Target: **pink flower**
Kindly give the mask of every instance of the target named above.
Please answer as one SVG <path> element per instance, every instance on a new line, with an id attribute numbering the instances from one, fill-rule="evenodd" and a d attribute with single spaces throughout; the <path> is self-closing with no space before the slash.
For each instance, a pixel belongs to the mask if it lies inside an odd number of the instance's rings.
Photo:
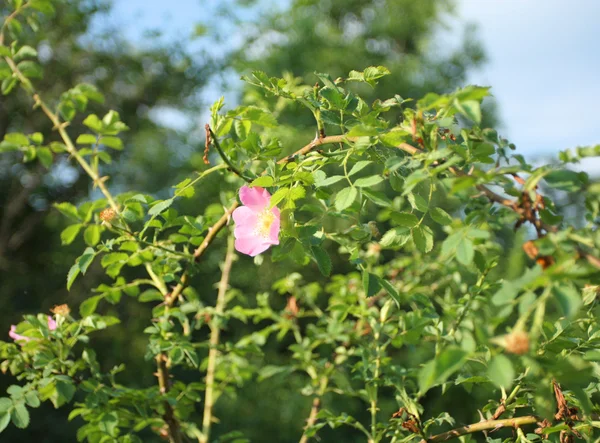
<path id="1" fill-rule="evenodd" d="M 16 325 L 11 325 L 11 327 L 9 333 L 9 337 L 16 341 L 21 340 L 26 342 L 32 340 L 32 338 L 21 335 L 16 333 Z M 57 328 L 57 324 L 55 320 L 50 316 L 47 317 L 49 331 L 53 331 Z"/>
<path id="2" fill-rule="evenodd" d="M 249 255 L 253 257 L 267 250 L 270 246 L 279 244 L 280 218 L 280 212 L 277 207 L 269 208 L 271 195 L 264 189 L 260 187 L 255 187 L 251 188 L 244 186 L 239 190 L 240 200 L 245 205 L 235 209 L 232 215 L 235 223 L 234 235 L 235 239 L 235 249 L 240 252 Z"/>
<path id="3" fill-rule="evenodd" d="M 50 316 L 48 316 L 48 327 L 51 332 L 57 328 L 57 324 L 55 320 Z"/>

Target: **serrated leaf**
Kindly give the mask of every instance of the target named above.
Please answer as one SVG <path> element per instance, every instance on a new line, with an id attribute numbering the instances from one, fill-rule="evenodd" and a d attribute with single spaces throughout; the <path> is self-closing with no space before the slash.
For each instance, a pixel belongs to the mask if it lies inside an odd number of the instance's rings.
<path id="1" fill-rule="evenodd" d="M 388 281 L 382 278 L 379 278 L 379 282 L 380 284 L 392 298 L 396 304 L 399 309 L 401 305 L 401 299 L 399 294 L 395 287 Z"/>
<path id="2" fill-rule="evenodd" d="M 318 187 L 325 187 L 331 185 L 340 181 L 344 179 L 346 177 L 339 175 L 333 175 L 335 176 L 328 177 L 323 180 L 316 183 L 317 188 Z"/>
<path id="3" fill-rule="evenodd" d="M 159 201 L 156 203 L 149 209 L 148 214 L 153 217 L 154 217 L 158 215 L 163 212 L 171 206 L 173 202 L 173 198 L 161 201 Z"/>
<path id="4" fill-rule="evenodd" d="M 403 227 L 410 228 L 416 227 L 419 222 L 419 220 L 417 216 L 411 213 L 403 212 L 391 212 L 391 218 L 394 222 Z"/>
<path id="5" fill-rule="evenodd" d="M 273 177 L 269 176 L 262 176 L 257 178 L 250 183 L 250 187 L 258 186 L 259 187 L 265 188 L 273 186 L 274 182 L 274 181 Z"/>
<path id="6" fill-rule="evenodd" d="M 86 317 L 92 314 L 96 311 L 99 301 L 104 298 L 104 295 L 96 295 L 98 296 L 93 296 L 87 299 L 81 303 L 79 310 L 80 314 L 82 318 Z"/>
<path id="7" fill-rule="evenodd" d="M 379 278 L 374 274 L 364 271 L 362 273 L 362 278 L 363 288 L 365 292 L 366 297 L 370 297 L 375 295 L 379 292 L 382 287 Z"/>
<path id="8" fill-rule="evenodd" d="M 355 187 L 346 187 L 337 193 L 335 200 L 335 207 L 338 211 L 342 211 L 346 209 L 352 205 L 356 199 L 358 192 Z"/>
<path id="9" fill-rule="evenodd" d="M 418 250 L 424 253 L 430 252 L 433 247 L 433 234 L 431 230 L 426 226 L 419 226 L 413 229 L 413 239 Z"/>
<path id="10" fill-rule="evenodd" d="M 271 197 L 270 202 L 270 208 L 274 207 L 284 199 L 287 198 L 290 192 L 289 188 L 281 188 L 275 192 Z"/>
<path id="11" fill-rule="evenodd" d="M 89 246 L 94 246 L 99 243 L 101 235 L 101 227 L 98 225 L 89 225 L 84 232 L 84 239 L 85 243 Z"/>
<path id="12" fill-rule="evenodd" d="M 384 181 L 383 177 L 379 175 L 373 175 L 373 176 L 361 178 L 357 179 L 353 184 L 357 187 L 371 187 L 376 185 Z"/>
<path id="13" fill-rule="evenodd" d="M 385 248 L 390 247 L 398 247 L 402 246 L 412 237 L 409 229 L 402 227 L 394 228 L 386 232 L 383 236 L 380 241 L 381 246 Z"/>
<path id="14" fill-rule="evenodd" d="M 359 172 L 366 167 L 371 164 L 372 164 L 372 161 L 359 161 L 353 166 L 348 174 L 350 176 L 351 176 Z"/>
<path id="15" fill-rule="evenodd" d="M 12 421 L 15 426 L 21 429 L 27 428 L 30 422 L 30 418 L 29 413 L 25 405 L 21 403 L 14 404 L 14 409 L 12 410 L 11 415 Z"/>
<path id="16" fill-rule="evenodd" d="M 71 287 L 76 278 L 79 274 L 80 273 L 80 269 L 78 263 L 75 263 L 70 269 L 67 276 L 67 290 L 70 290 Z"/>
<path id="17" fill-rule="evenodd" d="M 75 239 L 82 228 L 82 224 L 75 224 L 69 226 L 62 231 L 60 235 L 61 239 L 61 245 L 68 245 L 72 243 Z"/>
<path id="18" fill-rule="evenodd" d="M 443 226 L 451 224 L 453 220 L 452 218 L 447 212 L 440 208 L 434 208 L 429 211 L 430 217 L 437 223 Z"/>
<path id="19" fill-rule="evenodd" d="M 332 264 L 328 254 L 322 247 L 318 246 L 312 246 L 311 250 L 313 257 L 315 260 L 321 273 L 325 276 L 330 276 L 332 269 Z"/>

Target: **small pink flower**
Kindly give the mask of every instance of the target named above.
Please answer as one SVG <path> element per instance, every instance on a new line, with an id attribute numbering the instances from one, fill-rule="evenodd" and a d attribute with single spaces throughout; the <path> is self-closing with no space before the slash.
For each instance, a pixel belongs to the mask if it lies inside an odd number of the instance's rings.
<path id="1" fill-rule="evenodd" d="M 9 333 L 9 337 L 16 341 L 21 340 L 27 342 L 33 339 L 16 333 L 16 325 L 11 325 L 11 327 Z M 50 316 L 47 316 L 48 326 L 49 330 L 52 331 L 56 329 L 57 328 L 57 324 L 55 320 Z"/>
<path id="2" fill-rule="evenodd" d="M 48 327 L 51 332 L 57 328 L 57 324 L 55 320 L 50 316 L 48 316 Z"/>
<path id="3" fill-rule="evenodd" d="M 244 206 L 235 209 L 232 215 L 235 223 L 234 235 L 235 239 L 235 249 L 240 252 L 249 255 L 253 257 L 267 250 L 270 246 L 279 244 L 280 218 L 280 212 L 277 207 L 269 208 L 271 196 L 268 191 L 260 187 L 255 187 L 251 188 L 244 186 L 239 191 L 240 199 Z"/>

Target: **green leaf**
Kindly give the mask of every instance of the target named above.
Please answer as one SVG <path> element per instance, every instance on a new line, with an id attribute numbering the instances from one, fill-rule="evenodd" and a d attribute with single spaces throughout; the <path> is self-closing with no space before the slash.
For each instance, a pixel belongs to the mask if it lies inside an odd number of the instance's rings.
<path id="1" fill-rule="evenodd" d="M 122 150 L 123 148 L 123 143 L 121 139 L 117 137 L 111 136 L 107 136 L 100 139 L 100 143 L 110 148 L 117 150 Z"/>
<path id="2" fill-rule="evenodd" d="M 369 200 L 379 206 L 384 207 L 389 207 L 392 203 L 386 195 L 385 193 L 366 189 L 362 189 L 361 191 L 364 196 Z"/>
<path id="3" fill-rule="evenodd" d="M 397 228 L 394 228 L 386 232 L 382 237 L 380 241 L 380 245 L 385 248 L 392 247 L 400 247 L 407 243 L 410 238 L 412 237 L 411 232 L 408 228 L 401 227 Z"/>
<path id="4" fill-rule="evenodd" d="M 41 164 L 47 168 L 49 168 L 52 164 L 53 160 L 53 156 L 50 149 L 46 147 L 40 147 L 38 148 L 37 149 L 37 156 Z"/>
<path id="5" fill-rule="evenodd" d="M 456 253 L 456 257 L 458 261 L 462 264 L 466 266 L 470 265 L 473 259 L 474 255 L 474 249 L 473 242 L 468 238 L 464 237 L 457 245 Z"/>
<path id="6" fill-rule="evenodd" d="M 29 425 L 30 419 L 29 413 L 27 409 L 23 403 L 19 403 L 14 405 L 14 409 L 12 410 L 11 415 L 12 421 L 15 426 L 21 429 L 25 428 Z"/>
<path id="7" fill-rule="evenodd" d="M 430 389 L 430 388 L 443 383 L 454 373 L 458 371 L 464 364 L 468 357 L 468 353 L 462 349 L 455 347 L 448 347 L 438 356 L 426 364 L 419 373 L 419 390 L 422 395 Z"/>
<path id="8" fill-rule="evenodd" d="M 98 142 L 97 136 L 90 134 L 80 134 L 76 140 L 76 143 L 82 145 L 94 145 Z"/>
<path id="9" fill-rule="evenodd" d="M 414 214 L 405 212 L 392 212 L 391 215 L 391 219 L 399 225 L 403 227 L 410 228 L 416 227 L 420 220 Z"/>
<path id="10" fill-rule="evenodd" d="M 394 286 L 388 281 L 382 278 L 378 278 L 380 284 L 392 298 L 395 302 L 398 308 L 400 308 L 401 304 L 401 300 L 400 295 Z"/>
<path id="11" fill-rule="evenodd" d="M 434 241 L 433 238 L 433 234 L 430 228 L 426 226 L 418 226 L 412 230 L 413 235 L 413 239 L 418 250 L 424 253 L 430 252 L 432 250 Z"/>
<path id="12" fill-rule="evenodd" d="M 20 146 L 28 146 L 29 144 L 29 139 L 24 134 L 15 132 L 13 133 L 9 133 L 5 135 L 4 140 L 10 143 L 13 143 Z"/>
<path id="13" fill-rule="evenodd" d="M 162 295 L 158 290 L 154 289 L 148 289 L 140 294 L 139 299 L 140 302 L 162 301 L 164 301 L 164 297 Z"/>
<path id="14" fill-rule="evenodd" d="M 318 187 L 325 187 L 338 182 L 346 177 L 339 175 L 333 175 L 335 176 L 328 177 L 323 180 L 316 183 L 317 188 Z"/>
<path id="15" fill-rule="evenodd" d="M 82 255 L 77 259 L 77 263 L 81 272 L 85 274 L 89 266 L 92 262 L 96 254 L 96 253 L 93 248 L 89 247 L 87 248 L 86 248 Z"/>
<path id="16" fill-rule="evenodd" d="M 17 84 L 18 80 L 17 77 L 8 77 L 3 80 L 1 87 L 1 91 L 3 95 L 8 95 L 14 88 Z"/>
<path id="17" fill-rule="evenodd" d="M 578 312 L 583 303 L 581 293 L 573 288 L 572 286 L 565 284 L 561 284 L 552 288 L 552 291 L 555 298 L 564 314 L 567 318 L 572 319 Z"/>
<path id="18" fill-rule="evenodd" d="M 569 170 L 555 170 L 544 176 L 544 180 L 553 188 L 569 192 L 576 192 L 580 190 L 587 181 L 585 173 L 580 173 Z"/>
<path id="19" fill-rule="evenodd" d="M 32 391 L 25 393 L 25 400 L 28 406 L 32 408 L 36 408 L 40 406 L 41 403 L 37 393 L 38 392 Z"/>
<path id="20" fill-rule="evenodd" d="M 121 252 L 116 252 L 114 253 L 110 253 L 103 256 L 101 260 L 101 265 L 104 269 L 105 268 L 115 263 L 127 261 L 129 259 L 129 255 L 125 253 Z"/>
<path id="21" fill-rule="evenodd" d="M 62 245 L 68 245 L 72 243 L 73 242 L 83 226 L 80 224 L 75 224 L 69 226 L 62 231 L 60 235 Z"/>
<path id="22" fill-rule="evenodd" d="M 351 176 L 357 173 L 369 165 L 372 164 L 372 161 L 359 161 L 353 166 L 347 176 Z"/>
<path id="23" fill-rule="evenodd" d="M 79 274 L 80 273 L 80 269 L 78 263 L 75 263 L 70 269 L 67 276 L 67 290 L 70 290 L 71 287 L 76 278 Z"/>
<path id="24" fill-rule="evenodd" d="M 83 124 L 91 129 L 95 132 L 99 133 L 103 131 L 103 126 L 102 122 L 98 117 L 98 116 L 94 114 L 90 114 L 83 122 Z"/>
<path id="25" fill-rule="evenodd" d="M 1 397 L 0 400 L 0 413 L 4 413 L 9 411 L 13 404 L 11 399 L 7 397 Z"/>
<path id="26" fill-rule="evenodd" d="M 174 200 L 173 201 L 173 198 L 169 199 L 155 202 L 155 204 L 149 209 L 148 214 L 153 217 L 154 217 L 163 212 L 171 206 Z"/>
<path id="27" fill-rule="evenodd" d="M 37 10 L 45 14 L 50 15 L 54 14 L 55 10 L 55 9 L 50 0 L 29 0 L 29 4 L 32 8 Z"/>
<path id="28" fill-rule="evenodd" d="M 339 211 L 349 208 L 356 199 L 358 192 L 355 187 L 346 187 L 337 193 L 335 200 L 335 208 Z"/>
<path id="29" fill-rule="evenodd" d="M 511 361 L 505 355 L 500 354 L 493 357 L 488 367 L 487 375 L 492 382 L 498 386 L 507 390 L 512 386 L 515 376 L 515 372 Z"/>
<path id="30" fill-rule="evenodd" d="M 481 106 L 479 102 L 475 100 L 457 101 L 459 100 L 455 101 L 455 106 L 458 111 L 472 121 L 478 124 L 481 122 L 482 115 L 481 112 Z"/>
<path id="31" fill-rule="evenodd" d="M 361 178 L 357 179 L 353 184 L 357 187 L 371 187 L 376 185 L 384 181 L 383 177 L 379 175 L 373 175 L 373 176 Z"/>
<path id="32" fill-rule="evenodd" d="M 290 192 L 289 188 L 280 188 L 271 196 L 270 203 L 270 207 L 274 207 L 278 205 L 283 199 L 287 198 Z"/>
<path id="33" fill-rule="evenodd" d="M 10 423 L 11 415 L 9 412 L 2 412 L 4 413 L 0 413 L 0 433 L 5 430 L 9 423 Z"/>
<path id="34" fill-rule="evenodd" d="M 250 187 L 258 186 L 259 187 L 265 188 L 273 186 L 274 181 L 273 177 L 265 175 L 257 178 L 250 183 Z"/>
<path id="35" fill-rule="evenodd" d="M 375 295 L 379 292 L 382 287 L 379 278 L 375 275 L 369 272 L 363 271 L 362 274 L 362 278 L 363 288 L 365 292 L 366 297 L 370 297 Z"/>
<path id="36" fill-rule="evenodd" d="M 17 52 L 14 56 L 13 59 L 15 61 L 20 61 L 27 58 L 37 58 L 38 54 L 36 50 L 30 46 L 26 45 L 23 45 Z"/>
<path id="37" fill-rule="evenodd" d="M 453 220 L 452 218 L 447 212 L 440 208 L 434 208 L 429 211 L 430 217 L 437 223 L 443 226 L 451 224 Z"/>
<path id="38" fill-rule="evenodd" d="M 94 313 L 100 300 L 104 298 L 104 295 L 96 295 L 98 296 L 93 296 L 87 299 L 81 303 L 79 310 L 80 314 L 82 318 L 86 317 Z"/>
<path id="39" fill-rule="evenodd" d="M 89 246 L 94 246 L 99 243 L 101 235 L 101 227 L 98 225 L 89 225 L 84 232 L 84 239 L 85 243 Z"/>
<path id="40" fill-rule="evenodd" d="M 362 125 L 357 125 L 353 126 L 347 134 L 348 137 L 357 137 L 376 136 L 380 133 L 376 128 L 368 126 Z"/>
<path id="41" fill-rule="evenodd" d="M 56 388 L 52 398 L 52 402 L 54 403 L 55 407 L 59 407 L 71 401 L 75 393 L 76 389 L 72 381 L 69 377 L 64 376 L 60 376 L 61 378 L 56 381 Z"/>
<path id="42" fill-rule="evenodd" d="M 28 61 L 22 61 L 17 64 L 17 67 L 26 78 L 34 78 L 38 79 L 43 77 L 43 72 L 41 66 L 37 62 L 26 60 Z"/>
<path id="43" fill-rule="evenodd" d="M 328 254 L 322 247 L 318 246 L 312 246 L 311 250 L 313 257 L 315 260 L 321 273 L 325 276 L 330 276 L 332 269 L 332 264 Z"/>

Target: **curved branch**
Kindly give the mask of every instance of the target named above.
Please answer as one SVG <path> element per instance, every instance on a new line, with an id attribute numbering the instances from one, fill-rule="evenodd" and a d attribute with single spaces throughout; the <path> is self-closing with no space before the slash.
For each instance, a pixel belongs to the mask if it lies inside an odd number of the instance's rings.
<path id="1" fill-rule="evenodd" d="M 464 426 L 421 440 L 421 443 L 435 443 L 444 442 L 468 434 L 489 430 L 494 430 L 506 427 L 517 428 L 524 425 L 535 424 L 539 421 L 539 418 L 535 416 L 522 416 L 524 417 L 519 417 L 497 420 L 489 420 Z"/>

